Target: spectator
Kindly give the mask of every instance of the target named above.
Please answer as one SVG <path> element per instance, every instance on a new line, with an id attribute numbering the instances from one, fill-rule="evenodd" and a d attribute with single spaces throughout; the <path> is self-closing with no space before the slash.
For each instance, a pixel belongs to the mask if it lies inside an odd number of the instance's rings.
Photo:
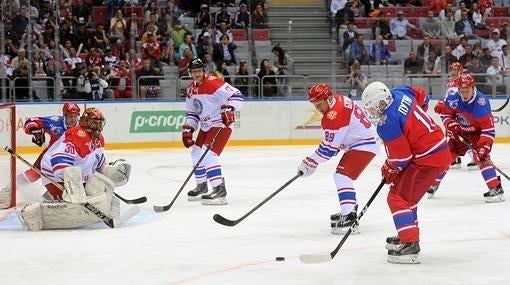
<path id="1" fill-rule="evenodd" d="M 142 68 L 136 71 L 136 77 L 139 84 L 139 93 L 141 99 L 152 98 L 158 98 L 162 97 L 162 91 L 159 85 L 159 80 L 156 76 L 160 75 L 159 72 L 154 69 L 151 65 L 151 59 L 147 58 L 143 60 L 143 64 Z"/>
<path id="2" fill-rule="evenodd" d="M 22 48 L 21 48 L 17 50 L 17 56 L 12 59 L 11 64 L 13 70 L 15 70 L 19 68 L 19 63 L 23 61 L 28 60 L 26 53 L 26 50 Z"/>
<path id="3" fill-rule="evenodd" d="M 158 33 L 160 33 L 163 39 L 167 41 L 171 39 L 172 25 L 172 18 L 171 14 L 167 13 L 158 21 L 157 29 Z M 136 22 L 136 17 L 135 20 Z"/>
<path id="4" fill-rule="evenodd" d="M 18 55 L 18 48 L 19 46 L 17 38 L 13 36 L 14 35 L 10 32 L 7 32 L 7 34 L 5 38 L 6 40 L 4 53 L 12 58 Z"/>
<path id="5" fill-rule="evenodd" d="M 29 84 L 28 80 L 29 70 L 29 62 L 27 58 L 24 58 L 19 61 L 17 68 L 13 68 L 13 73 L 11 79 L 14 85 L 14 96 L 16 101 L 29 100 L 29 88 L 28 90 Z"/>
<path id="6" fill-rule="evenodd" d="M 159 72 L 160 66 L 161 54 L 161 50 L 160 45 L 156 39 L 155 35 L 153 33 L 149 33 L 151 34 L 148 34 L 148 40 L 146 43 L 142 44 L 142 57 L 144 58 L 148 58 L 151 62 L 151 67 L 155 69 L 158 73 Z"/>
<path id="7" fill-rule="evenodd" d="M 211 20 L 211 16 L 209 12 L 209 8 L 207 4 L 201 4 L 199 13 L 197 14 L 196 21 L 196 26 L 199 28 L 205 28 L 203 27 L 209 28 Z"/>
<path id="8" fill-rule="evenodd" d="M 485 20 L 491 15 L 492 11 L 492 7 L 495 5 L 494 0 L 481 0 L 478 2 L 479 8 L 480 6 L 480 11 L 482 15 L 482 22 L 485 23 Z"/>
<path id="9" fill-rule="evenodd" d="M 179 48 L 179 59 L 181 59 L 185 57 L 184 51 L 187 46 L 191 51 L 192 53 L 192 58 L 196 58 L 197 56 L 197 51 L 195 46 L 193 43 L 192 35 L 191 33 L 187 33 L 184 38 L 184 41 Z"/>
<path id="10" fill-rule="evenodd" d="M 500 38 L 500 30 L 496 28 L 492 32 L 491 37 L 492 38 L 487 41 L 486 47 L 489 49 L 491 56 L 501 58 L 502 52 L 502 47 L 503 45 L 507 45 L 507 42 L 503 39 Z"/>
<path id="11" fill-rule="evenodd" d="M 487 84 L 487 67 L 485 67 L 480 64 L 480 59 L 476 56 L 471 60 L 471 64 L 467 67 L 467 72 L 472 74 L 475 79 L 476 84 L 476 88 L 485 94 L 489 94 L 492 93 L 492 88 L 491 86 Z"/>
<path id="12" fill-rule="evenodd" d="M 267 25 L 268 19 L 268 15 L 264 8 L 262 4 L 258 3 L 255 7 L 255 9 L 252 14 L 252 27 L 255 29 L 264 29 L 268 27 Z"/>
<path id="13" fill-rule="evenodd" d="M 232 16 L 228 11 L 227 6 L 223 2 L 219 4 L 220 10 L 215 14 L 214 19 L 214 23 L 215 27 L 219 29 L 222 22 L 225 22 L 226 26 L 226 27 L 230 29 L 232 25 Z"/>
<path id="14" fill-rule="evenodd" d="M 20 40 L 22 35 L 24 34 L 29 21 L 27 13 L 27 8 L 26 6 L 22 6 L 19 10 L 19 14 L 15 15 L 12 19 L 12 29 L 17 37 L 18 40 Z"/>
<path id="15" fill-rule="evenodd" d="M 226 35 L 228 36 L 229 40 L 229 42 L 233 42 L 233 36 L 226 22 L 222 22 L 221 24 L 220 22 L 220 27 L 216 30 L 213 44 L 215 45 L 220 43 L 221 36 L 225 34 Z"/>
<path id="16" fill-rule="evenodd" d="M 127 23 L 123 16 L 123 13 L 121 9 L 117 9 L 115 13 L 115 17 L 111 18 L 110 23 L 110 39 L 112 42 L 116 42 L 118 40 L 123 41 L 125 40 L 125 36 L 124 36 L 127 32 Z"/>
<path id="17" fill-rule="evenodd" d="M 209 32 L 205 32 L 200 35 L 202 36 L 201 39 L 203 40 L 199 40 L 196 48 L 198 57 L 202 59 L 203 59 L 203 55 L 207 53 L 210 54 L 212 54 L 212 44 L 210 34 Z"/>
<path id="18" fill-rule="evenodd" d="M 92 40 L 94 48 L 95 47 L 101 49 L 105 49 L 108 44 L 109 46 L 109 40 L 107 36 L 106 35 L 106 30 L 105 32 L 104 27 L 102 24 L 98 24 L 95 32 L 93 35 L 93 40 Z"/>
<path id="19" fill-rule="evenodd" d="M 214 74 L 217 77 L 221 79 L 225 82 L 229 84 L 231 84 L 230 75 L 227 69 L 227 65 L 225 62 L 221 61 L 219 62 L 217 62 L 217 69 Z"/>
<path id="20" fill-rule="evenodd" d="M 174 28 L 172 32 L 172 37 L 174 50 L 176 58 L 178 61 L 179 49 L 181 45 L 184 41 L 185 36 L 187 33 L 191 33 L 191 31 L 188 31 L 182 24 L 178 19 L 177 21 L 176 19 Z"/>
<path id="21" fill-rule="evenodd" d="M 441 20 L 441 36 L 449 40 L 454 40 L 458 38 L 457 34 L 455 31 L 455 22 L 453 19 L 453 12 L 449 10 L 446 13 L 445 19 Z"/>
<path id="22" fill-rule="evenodd" d="M 410 51 L 409 56 L 409 57 L 405 59 L 404 66 L 404 73 L 405 75 L 412 74 L 421 74 L 423 69 L 424 62 L 423 59 L 422 59 L 418 57 L 416 52 L 414 51 Z"/>
<path id="23" fill-rule="evenodd" d="M 89 96 L 86 100 L 93 100 L 95 101 L 100 100 L 104 100 L 108 98 L 105 94 L 104 89 L 108 87 L 109 86 L 107 82 L 102 78 L 100 77 L 95 69 L 89 70 L 89 71 L 87 75 L 88 77 L 88 84 L 90 85 L 90 89 Z M 99 68 L 96 69 L 99 70 Z"/>
<path id="24" fill-rule="evenodd" d="M 441 33 L 441 24 L 437 18 L 436 19 L 433 10 L 429 10 L 427 16 L 427 18 L 422 22 L 421 26 L 422 32 L 424 36 L 428 36 L 432 39 L 436 39 L 440 37 Z"/>
<path id="25" fill-rule="evenodd" d="M 423 69 L 423 73 L 425 74 L 432 75 L 437 75 L 441 73 L 441 65 L 440 67 L 441 62 L 440 58 L 437 55 L 434 49 L 430 49 L 428 53 L 429 53 L 427 57 L 426 61 L 424 61 Z"/>
<path id="26" fill-rule="evenodd" d="M 351 68 L 351 72 L 348 77 L 346 82 L 349 89 L 348 92 L 348 97 L 350 98 L 354 97 L 359 99 L 368 82 L 368 78 L 366 74 L 361 71 L 361 66 L 359 61 L 355 60 L 352 65 Z"/>
<path id="27" fill-rule="evenodd" d="M 75 19 L 79 25 L 86 25 L 84 26 L 89 27 L 93 24 L 92 17 L 92 10 L 90 6 L 85 4 L 85 0 L 78 0 L 77 6 L 76 4 L 73 9 L 73 14 L 75 18 Z M 46 2 L 48 1 L 43 1 Z"/>
<path id="28" fill-rule="evenodd" d="M 458 1 L 458 7 L 454 12 L 454 19 L 456 22 L 461 20 L 462 18 L 462 12 L 466 12 L 467 13 L 466 3 L 464 1 L 460 1 L 459 3 Z"/>
<path id="29" fill-rule="evenodd" d="M 424 62 L 427 62 L 429 51 L 434 51 L 436 55 L 439 55 L 439 51 L 431 44 L 431 39 L 428 35 L 424 36 L 423 41 L 417 48 L 417 52 L 418 56 L 424 60 Z"/>
<path id="30" fill-rule="evenodd" d="M 454 15 L 453 6 L 451 3 L 446 3 L 446 7 L 440 11 L 438 15 L 438 19 L 441 21 L 443 21 L 447 18 L 447 14 L 448 12 L 452 12 L 452 20 L 453 18 L 453 13 Z"/>
<path id="31" fill-rule="evenodd" d="M 150 22 L 151 22 L 151 16 L 153 18 L 152 20 L 156 22 L 157 23 L 159 19 L 158 7 L 154 1 L 150 1 L 148 4 L 144 13 L 144 19 L 143 21 L 144 25 Z"/>
<path id="32" fill-rule="evenodd" d="M 114 54 L 113 56 L 113 52 L 112 48 L 108 46 L 105 50 L 105 54 L 103 60 L 103 64 L 108 65 L 110 69 L 112 69 L 116 66 L 119 61 L 118 56 L 117 58 Z"/>
<path id="33" fill-rule="evenodd" d="M 115 11 L 117 9 L 123 9 L 123 8 L 126 3 L 126 1 L 124 0 L 106 0 L 102 3 L 104 3 L 104 5 L 108 7 L 108 19 L 110 19 L 114 17 Z"/>
<path id="34" fill-rule="evenodd" d="M 239 11 L 236 12 L 234 16 L 234 22 L 235 28 L 240 28 L 247 29 L 251 26 L 250 14 L 247 10 L 247 8 L 246 4 L 241 3 L 239 7 Z"/>
<path id="35" fill-rule="evenodd" d="M 220 43 L 219 44 L 215 46 L 213 54 L 213 61 L 218 64 L 216 65 L 220 67 L 219 63 L 223 62 L 224 63 L 229 66 L 231 65 L 235 65 L 237 64 L 234 52 L 234 50 L 238 47 L 234 44 L 229 42 L 228 36 L 225 34 L 223 34 L 220 39 Z"/>
<path id="36" fill-rule="evenodd" d="M 478 57 L 480 57 L 480 64 L 486 68 L 490 66 L 492 61 L 492 58 L 494 57 L 491 56 L 489 48 L 486 47 L 482 49 L 482 54 Z"/>
<path id="37" fill-rule="evenodd" d="M 125 60 L 121 60 L 118 65 L 119 66 L 111 71 L 114 77 L 112 81 L 112 85 L 115 99 L 133 99 L 132 85 L 133 87 L 132 80 L 132 72 L 127 61 Z"/>
<path id="38" fill-rule="evenodd" d="M 288 86 L 288 75 L 293 73 L 293 64 L 292 60 L 282 47 L 278 43 L 272 48 L 273 58 L 274 59 L 273 63 L 276 68 L 275 72 L 278 76 L 277 78 L 278 88 L 282 95 L 287 95 L 289 87 Z"/>
<path id="39" fill-rule="evenodd" d="M 373 38 L 377 38 L 378 35 L 382 35 L 384 39 L 388 40 L 392 39 L 392 37 L 389 24 L 385 17 L 385 13 L 381 11 L 375 14 L 379 17 L 378 18 L 375 22 L 372 27 L 372 34 Z"/>
<path id="40" fill-rule="evenodd" d="M 101 51 L 97 48 L 93 47 L 90 51 L 85 61 L 86 65 L 90 67 L 100 66 L 103 60 L 102 57 Z"/>
<path id="41" fill-rule="evenodd" d="M 236 74 L 234 82 L 234 86 L 240 90 L 243 95 L 247 97 L 250 96 L 254 96 L 250 87 L 251 78 L 248 69 L 248 65 L 247 61 L 243 60 L 240 60 L 239 65 L 239 69 L 237 73 Z"/>
<path id="42" fill-rule="evenodd" d="M 87 29 L 86 28 L 85 24 L 83 24 L 78 26 L 78 29 L 75 36 L 75 42 L 74 40 L 73 46 L 78 46 L 83 43 L 82 51 L 87 53 L 90 49 L 91 45 L 91 36 Z"/>
<path id="43" fill-rule="evenodd" d="M 358 60 L 361 64 L 367 64 L 368 60 L 368 53 L 363 42 L 364 38 L 364 36 L 362 35 L 358 35 L 356 39 L 350 46 L 348 58 L 348 64 L 349 66 L 353 64 L 354 60 Z"/>
<path id="44" fill-rule="evenodd" d="M 501 65 L 507 72 L 510 71 L 510 47 L 507 45 L 503 45 L 502 48 L 502 53 L 500 63 L 501 61 Z"/>
<path id="45" fill-rule="evenodd" d="M 506 76 L 507 72 L 500 66 L 498 57 L 494 56 L 491 61 L 491 65 L 487 68 L 486 72 L 488 76 L 488 81 L 496 91 L 496 94 L 506 94 L 506 85 L 504 84 L 503 77 Z"/>
<path id="46" fill-rule="evenodd" d="M 354 23 L 354 12 L 352 6 L 352 2 L 347 2 L 344 7 L 343 9 L 338 10 L 335 16 L 336 26 L 337 33 L 339 33 L 340 28 L 344 25 L 348 25 L 348 23 Z"/>
<path id="47" fill-rule="evenodd" d="M 342 49 L 344 52 L 349 48 L 350 44 L 354 42 L 358 36 L 359 35 L 356 29 L 354 22 L 349 22 L 347 25 L 347 30 L 343 33 L 342 37 L 343 37 Z"/>
<path id="48" fill-rule="evenodd" d="M 461 62 L 464 67 L 466 67 L 470 65 L 473 58 L 475 57 L 473 53 L 473 49 L 471 44 L 466 44 L 465 48 L 464 46 L 465 51 L 464 55 L 463 55 L 459 58 L 459 62 Z"/>
<path id="49" fill-rule="evenodd" d="M 386 44 L 384 43 L 383 36 L 379 34 L 376 38 L 376 41 L 371 44 L 370 49 L 370 59 L 372 64 L 377 64 L 375 65 L 384 64 L 388 64 L 391 59 L 391 55 Z"/>
<path id="50" fill-rule="evenodd" d="M 187 45 L 184 49 L 184 57 L 179 60 L 178 65 L 179 76 L 181 77 L 190 75 L 188 73 L 189 67 L 193 58 L 192 52 L 190 48 Z"/>
<path id="51" fill-rule="evenodd" d="M 467 44 L 467 38 L 465 37 L 461 37 L 459 43 L 452 52 L 453 55 L 458 59 L 463 55 L 465 54 L 465 47 Z"/>
<path id="52" fill-rule="evenodd" d="M 474 34 L 475 28 L 475 26 L 472 20 L 468 18 L 468 14 L 465 10 L 461 12 L 461 19 L 455 23 L 455 30 L 458 36 L 464 36 L 465 38 L 472 39 L 477 39 L 478 37 Z"/>
<path id="53" fill-rule="evenodd" d="M 146 31 L 142 34 L 141 40 L 142 44 L 146 43 L 148 40 L 148 35 L 151 34 L 155 35 L 156 41 L 157 39 L 157 26 L 153 24 L 148 24 L 147 27 Z"/>
<path id="54" fill-rule="evenodd" d="M 410 24 L 408 20 L 404 18 L 404 13 L 401 9 L 397 13 L 397 17 L 390 20 L 390 29 L 392 36 L 393 39 L 399 40 L 406 39 L 411 39 L 406 35 L 407 33 L 407 28 L 416 29 L 416 25 Z"/>
<path id="55" fill-rule="evenodd" d="M 276 74 L 273 70 L 271 62 L 267 59 L 263 59 L 260 64 L 258 75 L 260 88 L 262 91 L 261 93 L 263 97 L 271 97 L 276 96 L 278 92 L 276 78 Z"/>
<path id="56" fill-rule="evenodd" d="M 471 8 L 468 12 L 468 16 L 470 20 L 471 19 L 475 25 L 475 28 L 479 28 L 481 29 L 485 28 L 485 23 L 482 15 L 479 9 L 478 4 L 479 3 L 474 2 L 473 4 L 472 2 Z"/>

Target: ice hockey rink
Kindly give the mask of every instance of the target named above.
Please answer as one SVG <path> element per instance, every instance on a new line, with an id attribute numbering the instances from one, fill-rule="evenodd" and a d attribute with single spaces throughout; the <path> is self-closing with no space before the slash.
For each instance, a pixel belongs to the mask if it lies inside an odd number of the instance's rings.
<path id="1" fill-rule="evenodd" d="M 111 229 L 99 223 L 84 229 L 25 232 L 12 209 L 0 211 L 0 236 L 1 248 L 0 284 L 96 284 L 146 284 L 150 285 L 191 284 L 314 284 L 510 284 L 510 201 L 487 205 L 481 195 L 487 190 L 479 171 L 466 170 L 467 159 L 463 158 L 463 169 L 450 170 L 433 200 L 425 198 L 420 202 L 418 212 L 421 230 L 421 265 L 397 265 L 386 262 L 385 237 L 396 234 L 385 198 L 389 187 L 384 187 L 361 220 L 360 234 L 350 236 L 332 262 L 311 265 L 301 263 L 298 258 L 302 254 L 330 253 L 343 237 L 330 234 L 329 215 L 339 210 L 332 176 L 338 157 L 323 165 L 311 177 L 299 178 L 246 219 L 234 227 L 226 227 L 213 221 L 212 217 L 216 212 L 231 220 L 239 218 L 293 177 L 300 161 L 314 150 L 316 146 L 270 146 L 266 147 L 227 147 L 221 158 L 230 204 L 223 206 L 203 206 L 198 202 L 187 202 L 186 192 L 196 185 L 192 178 L 172 208 L 166 213 L 155 213 L 151 206 L 167 204 L 174 197 L 192 168 L 188 150 L 183 148 L 150 150 L 107 151 L 109 161 L 124 157 L 133 165 L 131 180 L 127 185 L 118 188 L 115 192 L 127 198 L 147 196 L 148 202 L 140 205 L 141 212 L 119 228 Z M 381 181 L 380 168 L 385 157 L 379 155 L 355 183 L 359 203 L 362 208 Z M 493 162 L 506 173 L 510 173 L 510 144 L 495 144 L 492 154 Z M 19 205 L 42 194 L 42 186 L 34 184 L 19 190 Z M 510 182 L 502 177 L 506 198 L 510 199 Z M 274 261 L 277 256 L 286 257 L 285 261 Z M 36 155 L 25 155 L 32 162 Z M 18 162 L 18 172 L 25 167 Z"/>

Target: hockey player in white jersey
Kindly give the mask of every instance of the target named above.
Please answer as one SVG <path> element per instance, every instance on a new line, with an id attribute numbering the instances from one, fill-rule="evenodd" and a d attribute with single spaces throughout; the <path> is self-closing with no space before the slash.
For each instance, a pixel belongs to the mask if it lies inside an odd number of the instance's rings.
<path id="1" fill-rule="evenodd" d="M 334 235 L 343 233 L 357 220 L 357 202 L 355 189 L 353 183 L 372 160 L 379 152 L 380 146 L 377 142 L 377 136 L 375 128 L 362 109 L 351 99 L 342 95 L 335 95 L 330 87 L 325 82 L 311 86 L 308 95 L 309 100 L 322 115 L 321 125 L 323 130 L 322 142 L 312 154 L 304 159 L 298 167 L 298 171 L 302 172 L 304 177 L 311 175 L 319 164 L 327 161 L 340 152 L 344 151 L 334 174 L 334 180 L 340 205 L 340 213 L 331 215 L 331 231 Z"/>
<path id="2" fill-rule="evenodd" d="M 195 166 L 209 145 L 212 146 L 196 169 L 194 174 L 197 184 L 196 188 L 188 192 L 188 200 L 193 201 L 201 200 L 204 205 L 216 205 L 227 204 L 225 182 L 219 160 L 221 154 L 232 132 L 232 124 L 235 120 L 235 113 L 240 110 L 243 100 L 243 94 L 236 88 L 214 76 L 206 74 L 205 66 L 200 58 L 194 58 L 191 63 L 189 68 L 192 79 L 186 90 L 186 121 L 183 126 L 182 137 L 183 144 L 187 148 L 192 147 L 191 155 L 193 164 Z M 199 130 L 197 137 L 193 141 L 193 134 L 195 130 Z M 214 190 L 208 194 L 208 181 Z"/>
<path id="3" fill-rule="evenodd" d="M 109 166 L 105 164 L 104 148 L 105 144 L 102 132 L 105 121 L 103 114 L 97 108 L 87 108 L 81 117 L 79 125 L 67 130 L 48 150 L 43 157 L 41 163 L 41 171 L 44 175 L 42 181 L 54 200 L 50 201 L 30 202 L 20 211 L 19 215 L 25 227 L 31 230 L 75 228 L 97 222 L 99 218 L 89 212 L 81 204 L 87 202 L 93 205 L 105 214 L 115 218 L 119 216 L 119 200 L 113 196 L 114 187 L 127 183 L 130 171 L 130 166 L 123 165 Z M 123 168 L 122 174 L 117 170 Z"/>

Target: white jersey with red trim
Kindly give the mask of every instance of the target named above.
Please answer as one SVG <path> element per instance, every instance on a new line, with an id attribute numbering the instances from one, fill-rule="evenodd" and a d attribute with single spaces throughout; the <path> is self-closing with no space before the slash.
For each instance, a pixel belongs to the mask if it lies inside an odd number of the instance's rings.
<path id="1" fill-rule="evenodd" d="M 323 140 L 314 153 L 310 157 L 318 163 L 326 162 L 341 150 L 347 151 L 353 149 L 370 152 L 378 154 L 381 146 L 376 142 L 378 137 L 374 126 L 360 107 L 352 100 L 346 96 L 336 95 L 332 99 L 330 105 L 330 109 L 323 115 L 321 123 L 323 130 Z"/>
<path id="2" fill-rule="evenodd" d="M 458 85 L 455 79 L 449 79 L 447 83 L 447 87 L 446 92 L 444 98 L 446 98 L 450 95 L 451 95 L 455 94 L 458 90 Z"/>
<path id="3" fill-rule="evenodd" d="M 203 131 L 207 131 L 212 127 L 223 127 L 221 116 L 221 105 L 228 105 L 233 107 L 235 111 L 240 111 L 243 100 L 243 94 L 236 88 L 216 77 L 211 75 L 206 75 L 202 81 L 197 84 L 193 81 L 188 84 L 186 91 L 186 124 L 191 126 L 196 129 L 200 122 L 200 127 Z"/>
<path id="4" fill-rule="evenodd" d="M 58 182 L 62 181 L 63 172 L 66 167 L 78 167 L 81 169 L 82 181 L 85 183 L 93 174 L 96 171 L 102 170 L 105 164 L 104 147 L 104 138 L 101 136 L 99 140 L 93 139 L 88 132 L 79 126 L 76 126 L 66 131 L 48 150 L 43 157 L 41 163 L 41 171 L 48 176 Z M 43 177 L 43 184 L 51 183 Z"/>

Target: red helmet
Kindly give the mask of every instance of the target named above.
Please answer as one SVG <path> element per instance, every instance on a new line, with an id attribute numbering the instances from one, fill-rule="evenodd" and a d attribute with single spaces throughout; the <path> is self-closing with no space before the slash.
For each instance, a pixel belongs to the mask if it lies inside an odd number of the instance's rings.
<path id="1" fill-rule="evenodd" d="M 80 119 L 80 126 L 90 132 L 94 138 L 99 138 L 105 124 L 105 118 L 102 113 L 99 109 L 92 107 L 88 107 L 90 108 L 86 108 Z"/>
<path id="2" fill-rule="evenodd" d="M 461 74 L 456 81 L 457 84 L 459 88 L 472 87 L 476 86 L 475 85 L 475 81 L 472 75 L 467 73 L 465 74 Z"/>
<path id="3" fill-rule="evenodd" d="M 64 116 L 68 114 L 80 114 L 81 111 L 79 107 L 76 103 L 70 103 L 68 102 L 64 104 L 62 108 L 62 112 Z"/>
<path id="4" fill-rule="evenodd" d="M 308 98 L 310 102 L 314 103 L 320 100 L 326 100 L 330 98 L 333 94 L 332 90 L 327 84 L 323 83 L 318 83 L 320 84 L 314 84 L 309 90 L 308 94 Z"/>
<path id="5" fill-rule="evenodd" d="M 461 62 L 454 62 L 450 65 L 449 69 L 451 70 L 455 69 L 460 71 L 461 72 L 462 72 L 464 67 L 463 66 Z"/>

